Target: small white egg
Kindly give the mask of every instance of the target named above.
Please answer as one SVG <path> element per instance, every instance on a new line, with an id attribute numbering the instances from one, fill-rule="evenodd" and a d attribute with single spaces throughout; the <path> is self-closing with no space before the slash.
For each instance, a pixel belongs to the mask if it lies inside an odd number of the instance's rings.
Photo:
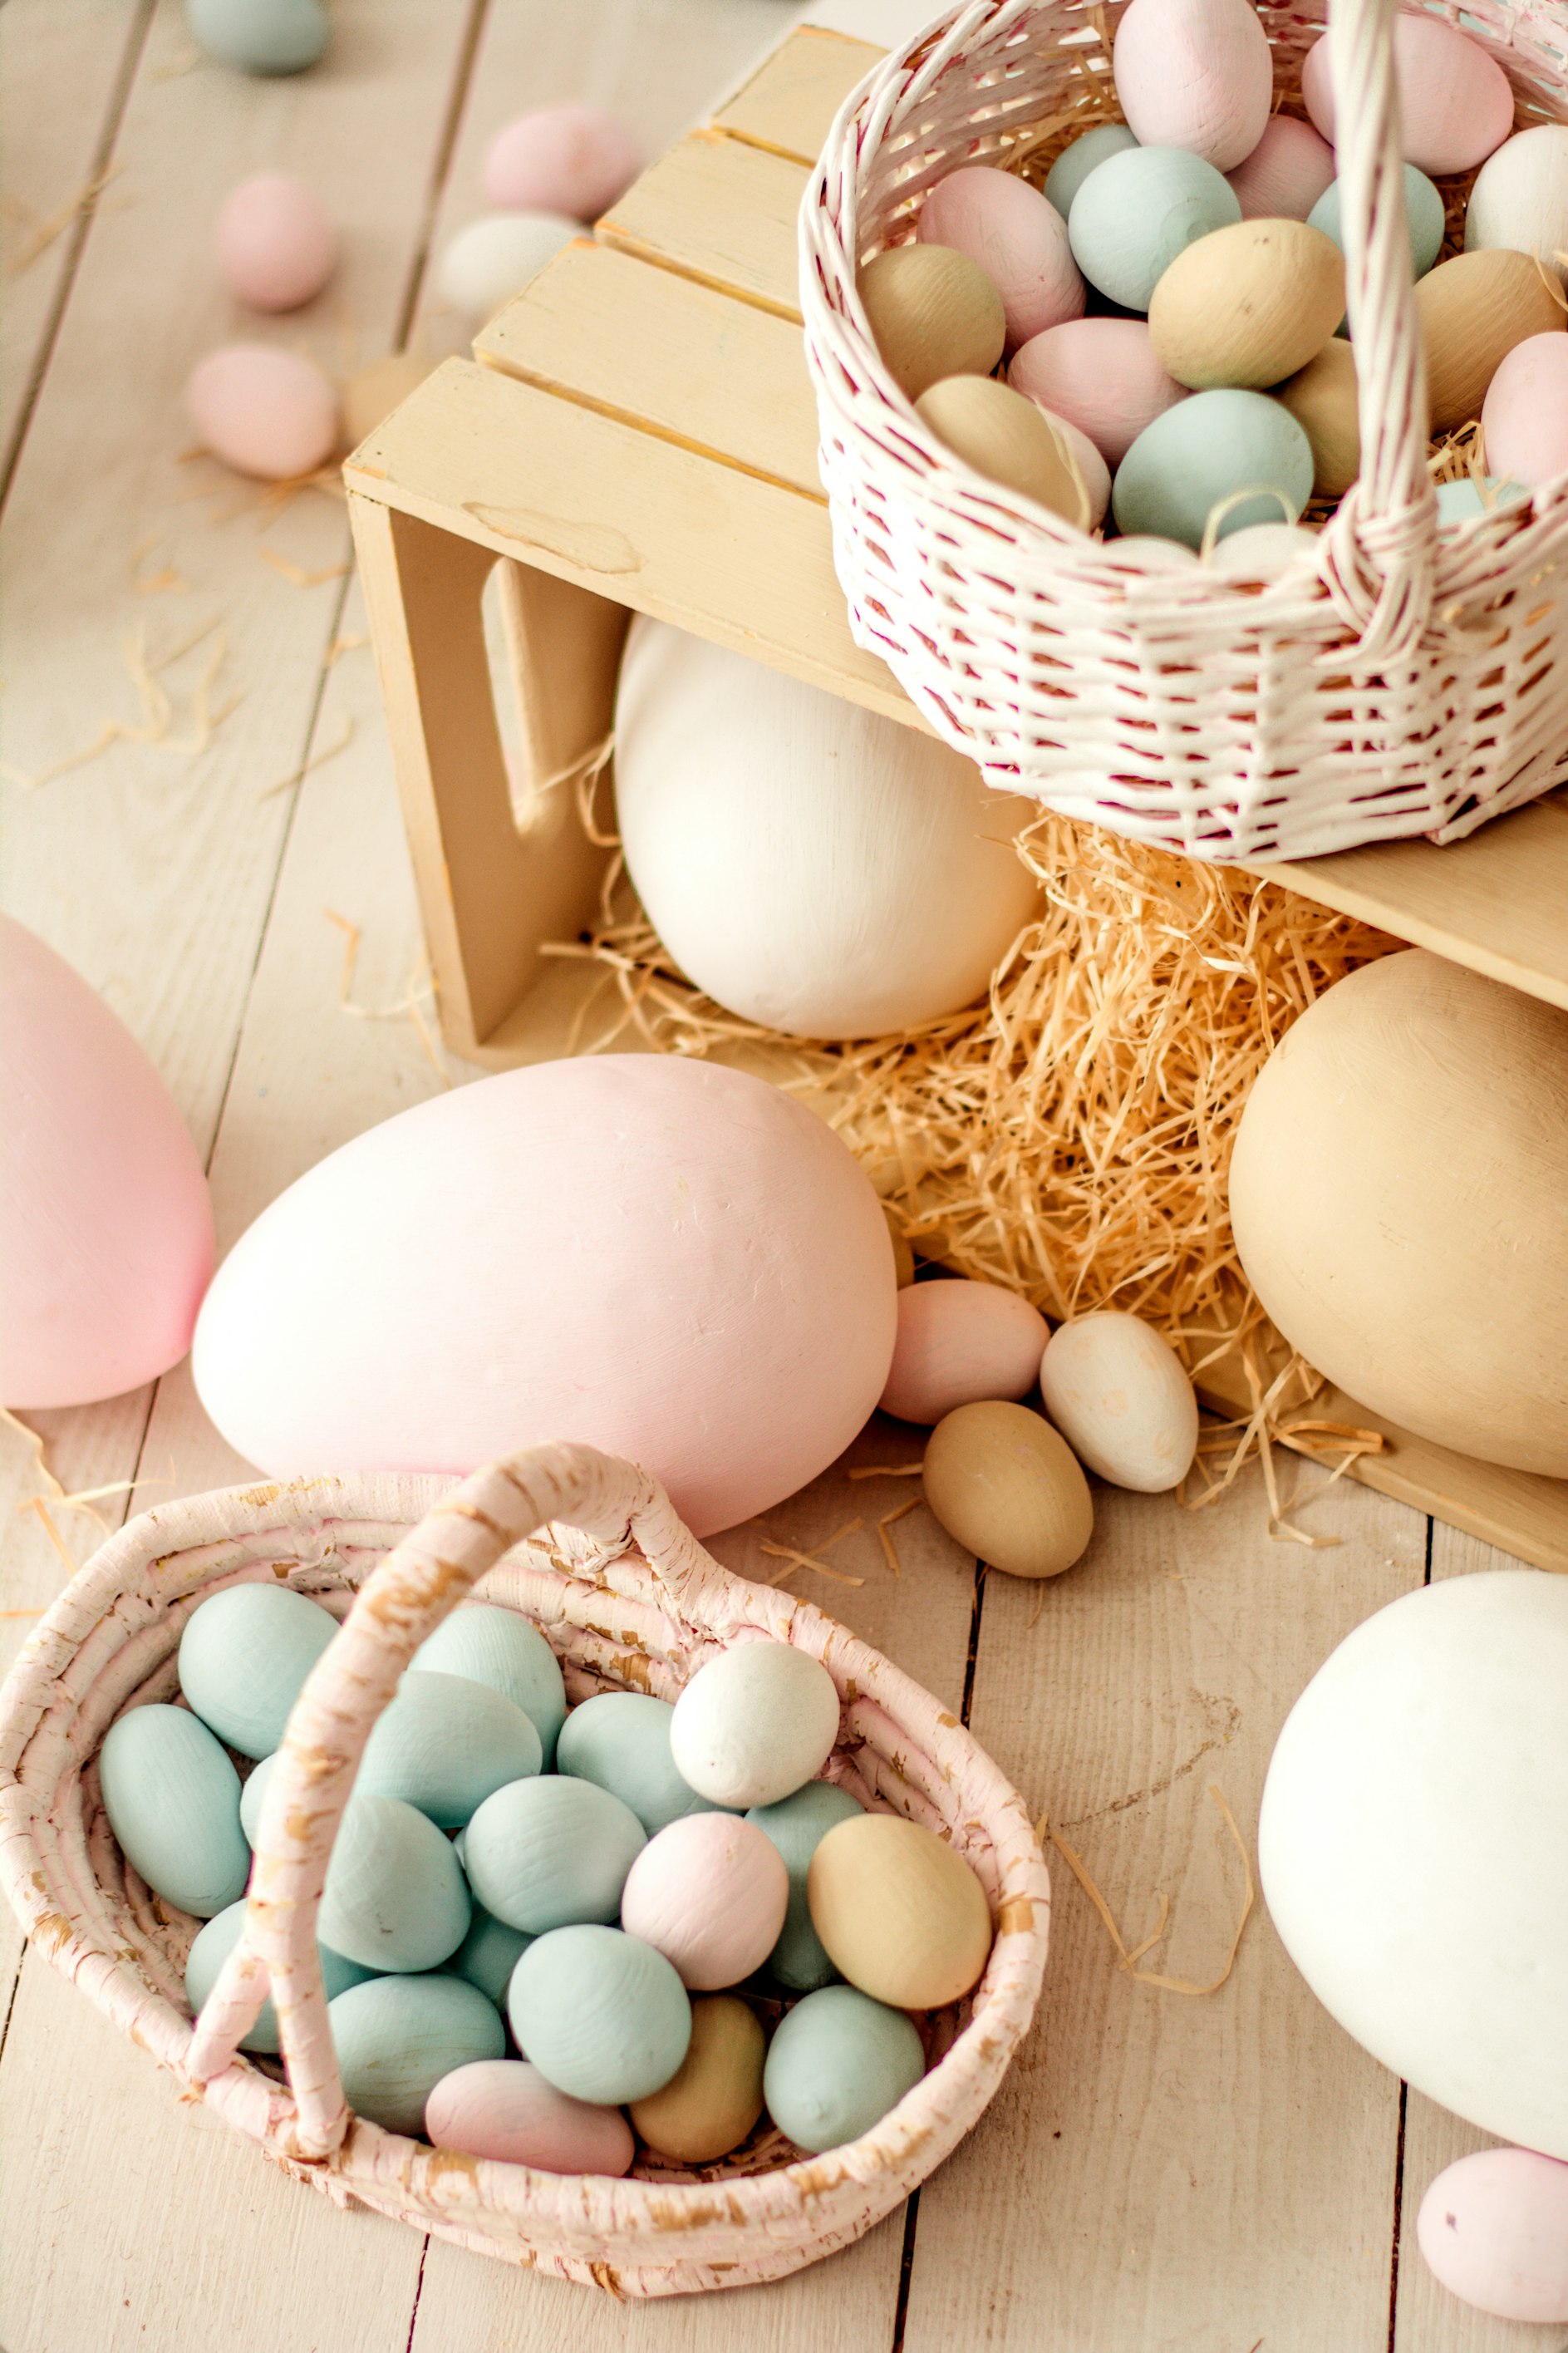
<path id="1" fill-rule="evenodd" d="M 578 222 L 555 213 L 518 211 L 485 215 L 469 223 L 448 241 L 436 267 L 435 290 L 439 302 L 462 314 L 477 327 L 488 320 L 584 230 Z"/>
<path id="2" fill-rule="evenodd" d="M 744 1808 L 770 1804 L 793 1793 L 818 1774 L 837 1739 L 840 1698 L 832 1678 L 818 1660 L 788 1643 L 761 1640 L 734 1645 L 710 1661 L 694 1675 L 678 1700 L 671 1726 L 671 1750 L 678 1769 L 689 1785 L 720 1806 Z"/>
<path id="3" fill-rule="evenodd" d="M 1130 1314 L 1100 1310 L 1058 1326 L 1046 1347 L 1039 1375 L 1047 1413 L 1084 1464 L 1114 1485 L 1148 1493 L 1176 1486 L 1191 1467 L 1198 1438 L 1198 1407 L 1189 1378 L 1171 1345 L 1143 1320 Z"/>

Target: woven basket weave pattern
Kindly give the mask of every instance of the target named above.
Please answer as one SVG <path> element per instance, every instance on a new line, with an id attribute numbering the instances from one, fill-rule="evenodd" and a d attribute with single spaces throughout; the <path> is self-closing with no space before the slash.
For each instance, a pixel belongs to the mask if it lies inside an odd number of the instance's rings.
<path id="1" fill-rule="evenodd" d="M 1360 372 L 1363 476 L 1301 563 L 1259 592 L 1147 539 L 1100 544 L 964 467 L 933 439 L 876 353 L 855 286 L 857 267 L 883 246 L 908 240 L 924 194 L 957 164 L 1016 156 L 1033 131 L 1110 89 L 1106 35 L 1121 12 L 1089 0 L 969 0 L 876 69 L 840 111 L 802 206 L 801 294 L 837 562 L 857 643 L 884 659 L 929 723 L 1001 788 L 1032 794 L 1065 814 L 1206 859 L 1300 857 L 1416 833 L 1451 840 L 1568 777 L 1568 475 L 1439 541 L 1429 475 L 1424 371 L 1409 267 L 1391 41 L 1394 0 L 1335 0 L 1331 16 L 1351 317 Z M 1472 0 L 1435 10 L 1482 42 L 1510 76 L 1521 125 L 1568 116 L 1568 0 Z M 1324 0 L 1257 0 L 1285 90 L 1299 89 L 1300 58 L 1324 27 Z"/>
<path id="2" fill-rule="evenodd" d="M 0 1700 L 0 1875 L 33 1940 L 117 2024 L 300 2179 L 478 2251 L 629 2295 L 666 2295 L 778 2278 L 854 2240 L 891 2211 L 953 2147 L 984 2110 L 1032 2015 L 1045 1963 L 1049 1884 L 1025 1804 L 949 1713 L 890 1663 L 807 1603 L 728 1575 L 687 1532 L 647 1475 L 582 1446 L 534 1448 L 444 1493 L 445 1482 L 391 1476 L 232 1490 L 162 1507 L 126 1526 L 79 1575 L 28 1642 Z M 966 2011 L 932 2021 L 931 2072 L 873 2131 L 847 2147 L 804 2159 L 767 2129 L 724 2165 L 616 2180 L 559 2176 L 438 2151 L 348 2116 L 342 2103 L 315 1946 L 316 1912 L 333 1838 L 366 1739 L 414 1651 L 481 1577 L 483 1595 L 540 1622 L 562 1659 L 571 1698 L 626 1687 L 672 1698 L 716 1648 L 763 1636 L 794 1643 L 824 1661 L 844 1701 L 839 1740 L 827 1769 L 866 1804 L 899 1811 L 948 1835 L 983 1878 L 998 1924 L 992 1958 Z M 105 1731 L 126 1705 L 175 1697 L 178 1636 L 192 1610 L 218 1586 L 274 1578 L 322 1601 L 346 1621 L 296 1704 L 262 1812 L 245 1932 L 194 2029 L 183 1990 L 184 1959 L 198 1924 L 159 1902 L 122 1861 L 101 1809 L 95 1758 Z M 287 2082 L 237 2051 L 269 1988 L 279 2014 Z"/>

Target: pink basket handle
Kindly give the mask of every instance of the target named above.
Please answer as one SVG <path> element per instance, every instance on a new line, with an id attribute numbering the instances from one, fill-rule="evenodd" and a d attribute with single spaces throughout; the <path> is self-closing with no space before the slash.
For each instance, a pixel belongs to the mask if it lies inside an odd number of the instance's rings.
<path id="1" fill-rule="evenodd" d="M 328 2018 L 315 1930 L 328 1861 L 367 1740 L 417 1648 L 503 1555 L 555 1522 L 625 1550 L 637 1546 L 664 1588 L 674 1614 L 725 1573 L 683 1525 L 657 1480 L 636 1466 L 578 1443 L 529 1447 L 475 1473 L 447 1494 L 368 1577 L 337 1635 L 306 1681 L 288 1723 L 263 1803 L 244 1926 L 194 2030 L 184 2072 L 201 2087 L 229 2066 L 270 1990 L 293 2103 L 280 2118 L 274 2144 L 301 2161 L 325 2160 L 341 2146 L 348 2122 Z"/>

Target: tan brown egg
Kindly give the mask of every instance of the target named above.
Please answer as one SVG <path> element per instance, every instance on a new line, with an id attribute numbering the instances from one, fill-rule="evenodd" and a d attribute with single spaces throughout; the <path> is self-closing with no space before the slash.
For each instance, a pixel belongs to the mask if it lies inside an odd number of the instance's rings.
<path id="1" fill-rule="evenodd" d="M 1088 528 L 1089 501 L 1083 476 L 1062 437 L 1035 403 L 991 377 L 959 375 L 936 383 L 916 399 L 917 411 L 937 438 L 986 479 L 1033 500 L 1080 529 Z"/>
<path id="2" fill-rule="evenodd" d="M 1427 385 L 1433 430 L 1447 433 L 1479 417 L 1494 373 L 1510 350 L 1529 337 L 1565 329 L 1565 315 L 1554 282 L 1531 256 L 1504 248 L 1490 248 L 1460 254 L 1431 270 L 1415 285 L 1415 301 L 1426 345 Z"/>
<path id="3" fill-rule="evenodd" d="M 1027 1578 L 1054 1577 L 1079 1559 L 1092 1535 L 1093 1507 L 1084 1472 L 1064 1440 L 1039 1414 L 1018 1403 L 987 1401 L 959 1406 L 938 1424 L 929 1440 L 923 1465 L 923 1490 L 932 1513 L 948 1533 L 993 1568 Z"/>
<path id="4" fill-rule="evenodd" d="M 809 1866 L 807 1890 L 812 1923 L 831 1960 L 852 1986 L 897 2010 L 929 2010 L 959 2000 L 978 1981 L 989 1956 L 993 1933 L 990 1909 L 983 1885 L 963 1856 L 931 1830 L 889 1813 L 861 1813 L 837 1825 L 817 1843 Z"/>
<path id="5" fill-rule="evenodd" d="M 1302 369 L 1332 336 L 1345 309 L 1343 257 L 1331 238 L 1301 220 L 1254 218 L 1220 227 L 1186 247 L 1168 267 L 1155 287 L 1147 316 L 1156 357 L 1171 377 L 1193 389 L 1266 388 Z"/>
<path id="6" fill-rule="evenodd" d="M 955 249 L 931 243 L 889 248 L 861 268 L 857 285 L 878 351 L 900 387 L 912 400 L 944 377 L 964 375 L 987 376 L 1002 356 L 1006 332 L 1002 295 L 976 263 Z"/>
<path id="7" fill-rule="evenodd" d="M 662 2156 L 688 2165 L 710 2163 L 730 2153 L 747 2138 L 762 2113 L 764 2037 L 761 2023 L 745 2002 L 731 1994 L 698 1997 L 691 2004 L 691 2035 L 687 2055 L 676 2075 L 658 2091 L 629 2105 L 631 2122 L 643 2141 Z"/>
<path id="8" fill-rule="evenodd" d="M 1361 463 L 1358 414 L 1358 377 L 1351 344 L 1334 336 L 1307 365 L 1276 389 L 1275 396 L 1304 428 L 1313 453 L 1315 494 L 1339 498 L 1359 476 Z"/>

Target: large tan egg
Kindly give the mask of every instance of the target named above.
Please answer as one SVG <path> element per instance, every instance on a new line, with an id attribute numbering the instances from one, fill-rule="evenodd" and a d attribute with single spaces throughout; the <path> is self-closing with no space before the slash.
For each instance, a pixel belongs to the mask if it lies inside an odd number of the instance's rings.
<path id="1" fill-rule="evenodd" d="M 986 1401 L 963 1404 L 946 1415 L 931 1433 L 923 1461 L 924 1497 L 942 1528 L 991 1567 L 1027 1578 L 1053 1577 L 1079 1559 L 1092 1535 L 1093 1508 L 1085 1474 L 1064 1439 L 1040 1415 L 1016 1402 Z"/>
<path id="2" fill-rule="evenodd" d="M 1080 529 L 1088 527 L 1089 506 L 1086 485 L 1068 454 L 1067 443 L 1037 406 L 999 381 L 978 375 L 953 375 L 933 385 L 916 400 L 917 412 L 939 440 L 987 479 L 1032 500 Z"/>
<path id="3" fill-rule="evenodd" d="M 1434 431 L 1450 431 L 1479 417 L 1493 375 L 1510 351 L 1531 336 L 1564 330 L 1565 317 L 1559 296 L 1532 257 L 1507 248 L 1467 252 L 1436 266 L 1415 284 L 1415 301 L 1426 344 L 1428 395 Z"/>
<path id="4" fill-rule="evenodd" d="M 808 1901 L 813 1926 L 829 1957 L 849 1983 L 890 2007 L 905 2010 L 934 2009 L 961 1999 L 980 1978 L 990 1953 L 993 1931 L 989 1905 L 978 1878 L 962 1856 L 932 1831 L 889 1813 L 860 1813 L 831 1829 L 815 1848 L 807 1874 Z"/>
<path id="5" fill-rule="evenodd" d="M 1186 1372 L 1167 1341 L 1139 1317 L 1121 1311 L 1099 1311 L 1059 1326 L 1046 1346 L 1038 1376 L 1046 1410 L 1083 1463 L 1113 1484 L 1140 1492 L 1157 1493 L 1174 1488 L 1191 1469 L 1199 1432 L 1197 1404 Z"/>
<path id="6" fill-rule="evenodd" d="M 1359 476 L 1361 462 L 1358 407 L 1358 375 L 1350 343 L 1337 337 L 1331 339 L 1307 365 L 1277 388 L 1274 395 L 1303 427 L 1311 447 L 1314 468 L 1314 491 L 1319 496 L 1340 497 Z"/>
<path id="7" fill-rule="evenodd" d="M 1231 387 L 1262 389 L 1297 373 L 1331 337 L 1344 312 L 1344 265 L 1340 250 L 1323 232 L 1293 219 L 1246 219 L 1197 239 L 1173 260 L 1155 287 L 1148 313 L 1151 337 L 1160 364 L 1175 381 L 1195 389 Z"/>
<path id="8" fill-rule="evenodd" d="M 759 2020 L 744 2001 L 731 1994 L 701 1997 L 691 2003 L 691 2036 L 686 2058 L 676 2075 L 660 2090 L 630 2105 L 630 2119 L 642 2139 L 658 2154 L 686 2165 L 710 2163 L 730 2153 L 747 2138 L 762 2114 L 764 2036 Z"/>
<path id="9" fill-rule="evenodd" d="M 1416 1434 L 1469 1455 L 1560 1478 L 1568 1471 L 1568 1013 L 1419 950 L 1385 956 L 1335 986 L 1289 1032 L 1256 1082 L 1239 1126 L 1230 1179 L 1230 1208 L 1240 1260 L 1268 1314 L 1310 1362 L 1365 1405 Z"/>
<path id="10" fill-rule="evenodd" d="M 860 269 L 857 286 L 878 351 L 900 387 L 911 400 L 944 377 L 966 373 L 986 377 L 1001 358 L 1006 336 L 1003 296 L 975 262 L 955 249 L 932 243 L 920 243 L 887 249 Z"/>

